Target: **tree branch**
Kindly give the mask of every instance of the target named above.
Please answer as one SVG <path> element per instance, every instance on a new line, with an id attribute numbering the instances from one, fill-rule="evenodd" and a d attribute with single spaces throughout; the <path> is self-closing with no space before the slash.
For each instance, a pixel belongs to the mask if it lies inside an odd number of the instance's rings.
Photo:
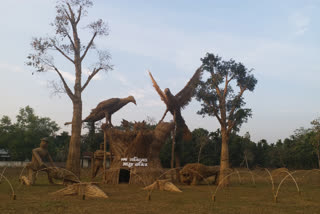
<path id="1" fill-rule="evenodd" d="M 97 32 L 95 32 L 92 37 L 90 41 L 87 46 L 85 51 L 81 57 L 81 61 L 84 59 L 88 51 L 92 45 L 95 38 L 97 34 Z"/>
<path id="2" fill-rule="evenodd" d="M 82 85 L 81 92 L 87 87 L 87 86 L 91 80 L 99 71 L 103 69 L 102 67 L 101 67 L 97 69 L 95 68 L 92 73 L 88 76 L 88 78 L 83 86 Z"/>
<path id="3" fill-rule="evenodd" d="M 68 6 L 71 17 L 70 16 L 71 19 L 69 20 L 73 22 L 74 24 L 75 22 L 75 16 L 73 11 L 69 3 L 67 3 L 67 7 Z"/>
<path id="4" fill-rule="evenodd" d="M 76 24 L 78 24 L 79 23 L 82 11 L 82 6 L 80 6 L 79 11 L 78 18 L 77 16 Z"/>
<path id="5" fill-rule="evenodd" d="M 56 71 L 60 78 L 62 82 L 67 93 L 71 100 L 75 99 L 74 98 L 74 95 L 67 84 L 63 77 L 61 73 L 55 66 L 51 65 L 52 68 Z"/>
<path id="6" fill-rule="evenodd" d="M 225 87 L 223 96 L 225 97 L 227 92 L 227 89 L 228 85 L 230 82 L 235 76 L 235 74 L 230 77 L 230 79 L 228 79 L 228 75 L 227 73 L 225 80 Z"/>
<path id="7" fill-rule="evenodd" d="M 68 38 L 69 38 L 70 42 L 72 45 L 75 50 L 75 46 L 73 41 L 71 37 L 67 31 L 66 34 Z"/>
<path id="8" fill-rule="evenodd" d="M 231 110 L 229 114 L 228 121 L 228 131 L 232 129 L 235 123 L 235 121 L 231 121 L 230 118 L 233 117 L 234 112 L 236 108 L 236 105 L 234 105 Z M 240 98 L 243 94 L 246 89 L 247 88 L 241 88 L 240 92 L 239 93 L 235 99 L 240 99 Z"/>
<path id="9" fill-rule="evenodd" d="M 208 101 L 204 100 L 203 100 L 210 108 L 211 106 L 214 114 L 217 118 L 220 124 L 222 124 L 222 121 L 219 115 L 218 116 L 217 108 L 216 110 L 215 106 L 210 105 Z"/>
<path id="10" fill-rule="evenodd" d="M 58 47 L 55 45 L 53 45 L 57 51 L 58 51 L 65 57 L 74 64 L 74 61 L 65 53 Z"/>
<path id="11" fill-rule="evenodd" d="M 223 95 L 223 99 L 224 99 L 227 93 L 227 89 L 229 81 L 228 80 L 228 75 L 227 73 L 225 80 L 225 86 Z"/>
<path id="12" fill-rule="evenodd" d="M 69 20 L 70 22 L 71 20 L 71 18 L 67 10 L 65 8 L 64 10 L 66 15 Z"/>
<path id="13" fill-rule="evenodd" d="M 233 129 L 234 126 L 236 122 L 235 120 L 233 121 L 228 120 L 228 124 L 227 133 L 230 134 L 232 129 Z"/>

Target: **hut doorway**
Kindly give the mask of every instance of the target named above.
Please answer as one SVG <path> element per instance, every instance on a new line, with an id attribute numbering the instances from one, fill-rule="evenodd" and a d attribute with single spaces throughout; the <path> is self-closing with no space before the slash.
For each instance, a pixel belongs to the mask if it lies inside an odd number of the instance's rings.
<path id="1" fill-rule="evenodd" d="M 120 169 L 119 176 L 119 183 L 129 183 L 130 177 L 130 170 L 124 169 Z"/>

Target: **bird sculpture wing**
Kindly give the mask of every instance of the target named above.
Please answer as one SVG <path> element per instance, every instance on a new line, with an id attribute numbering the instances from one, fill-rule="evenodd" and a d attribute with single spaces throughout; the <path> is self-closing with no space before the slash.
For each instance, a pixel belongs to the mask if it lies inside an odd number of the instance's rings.
<path id="1" fill-rule="evenodd" d="M 177 94 L 175 96 L 177 99 L 179 104 L 182 108 L 186 106 L 191 100 L 195 93 L 195 88 L 196 88 L 201 77 L 202 71 L 203 71 L 202 66 L 198 68 L 192 77 L 183 89 Z"/>
<path id="2" fill-rule="evenodd" d="M 149 74 L 153 84 L 153 86 L 159 95 L 162 101 L 167 105 L 168 105 L 168 101 L 165 94 L 164 93 L 160 88 L 155 80 L 152 75 L 150 71 L 149 70 Z"/>
<path id="3" fill-rule="evenodd" d="M 102 111 L 107 112 L 111 110 L 116 104 L 117 106 L 120 101 L 120 98 L 113 98 L 106 100 L 99 103 L 96 108 L 91 111 L 100 111 L 98 112 Z"/>
<path id="4" fill-rule="evenodd" d="M 106 100 L 99 103 L 96 108 L 92 109 L 90 115 L 85 118 L 84 121 L 85 122 L 95 122 L 104 118 L 105 116 L 105 112 L 108 112 L 108 109 L 113 108 L 114 105 L 118 104 L 120 99 L 118 98 L 113 98 Z"/>

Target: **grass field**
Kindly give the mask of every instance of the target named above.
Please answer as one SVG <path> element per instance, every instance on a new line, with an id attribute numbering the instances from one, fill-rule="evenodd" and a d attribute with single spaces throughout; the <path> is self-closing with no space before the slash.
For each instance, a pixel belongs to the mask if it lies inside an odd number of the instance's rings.
<path id="1" fill-rule="evenodd" d="M 230 187 L 217 190 L 215 203 L 212 199 L 212 195 L 215 193 L 217 186 L 204 184 L 196 186 L 176 185 L 184 192 L 178 193 L 155 191 L 152 193 L 150 202 L 147 199 L 147 192 L 142 190 L 142 186 L 124 184 L 114 185 L 100 185 L 101 189 L 106 192 L 109 197 L 108 199 L 99 199 L 87 198 L 83 201 L 81 196 L 68 196 L 60 197 L 48 194 L 64 187 L 60 185 L 50 185 L 47 180 L 45 173 L 39 173 L 37 184 L 31 187 L 20 185 L 18 179 L 21 169 L 17 168 L 8 168 L 4 174 L 11 182 L 16 195 L 16 200 L 11 199 L 11 189 L 7 183 L 2 179 L 0 186 L 0 213 L 74 213 L 78 214 L 83 213 L 115 213 L 119 214 L 130 213 L 150 214 L 151 213 L 181 213 L 185 214 L 190 213 L 234 213 L 257 214 L 262 213 L 266 214 L 281 213 L 301 213 L 312 214 L 320 213 L 320 171 L 299 171 L 293 174 L 294 177 L 302 194 L 297 193 L 297 187 L 290 177 L 282 185 L 278 195 L 278 203 L 275 204 L 270 177 L 267 172 L 263 170 L 257 170 L 253 171 L 253 177 L 246 170 L 239 170 L 240 180 L 237 172 L 231 176 L 231 183 Z M 82 174 L 83 181 L 89 177 L 89 172 L 85 170 Z M 275 180 L 275 192 L 281 180 L 285 175 Z"/>

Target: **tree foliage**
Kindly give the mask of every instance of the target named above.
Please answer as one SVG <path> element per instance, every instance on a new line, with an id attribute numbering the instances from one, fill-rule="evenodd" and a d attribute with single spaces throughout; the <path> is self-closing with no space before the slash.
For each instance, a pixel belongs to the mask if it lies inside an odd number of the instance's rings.
<path id="1" fill-rule="evenodd" d="M 248 70 L 242 63 L 237 63 L 232 59 L 228 61 L 224 61 L 220 57 L 210 53 L 209 53 L 202 59 L 203 65 L 203 69 L 209 73 L 209 77 L 205 80 L 201 81 L 198 88 L 196 97 L 201 103 L 202 108 L 198 113 L 203 116 L 207 115 L 216 117 L 220 123 L 226 130 L 229 134 L 233 130 L 239 131 L 241 124 L 247 121 L 248 117 L 250 117 L 252 112 L 251 109 L 243 108 L 246 103 L 244 100 L 243 95 L 246 90 L 253 91 L 257 82 L 256 78 L 251 73 L 252 69 Z M 231 85 L 233 81 L 237 85 Z"/>
<path id="2" fill-rule="evenodd" d="M 197 113 L 204 116 L 207 115 L 216 117 L 220 124 L 221 128 L 221 147 L 219 184 L 223 186 L 227 186 L 229 182 L 229 179 L 223 179 L 226 175 L 227 170 L 230 166 L 228 142 L 232 131 L 239 131 L 241 125 L 248 120 L 252 113 L 251 109 L 244 108 L 245 102 L 243 97 L 244 91 L 253 91 L 257 82 L 256 78 L 251 73 L 252 69 L 248 70 L 242 63 L 238 63 L 231 59 L 227 61 L 222 60 L 220 57 L 210 53 L 207 53 L 205 57 L 201 60 L 203 64 L 202 67 L 204 71 L 207 71 L 208 77 L 207 79 L 200 81 L 196 94 L 197 100 L 201 102 L 202 108 Z"/>
<path id="3" fill-rule="evenodd" d="M 31 153 L 32 149 L 38 147 L 40 142 L 40 139 L 44 137 L 49 137 L 50 140 L 54 139 L 59 128 L 56 122 L 52 121 L 50 118 L 37 116 L 34 111 L 30 106 L 26 106 L 25 108 L 21 108 L 18 115 L 16 117 L 16 122 L 12 123 L 10 118 L 7 116 L 3 116 L 0 121 L 0 148 L 8 150 L 12 160 L 23 160 L 31 158 Z M 49 144 L 51 148 L 53 146 Z"/>
<path id="4" fill-rule="evenodd" d="M 298 128 L 292 135 L 283 140 L 279 140 L 274 143 L 269 143 L 264 139 L 257 142 L 252 142 L 249 132 L 241 136 L 234 132 L 230 134 L 229 142 L 230 162 L 231 167 L 246 167 L 245 158 L 246 156 L 249 168 L 260 167 L 274 168 L 283 167 L 294 169 L 309 169 L 318 167 L 318 160 L 316 150 L 313 144 L 315 137 L 315 132 L 316 128 L 314 124 L 311 129 Z M 8 150 L 12 160 L 22 160 L 31 159 L 31 153 L 32 149 L 38 147 L 42 137 L 49 137 L 49 151 L 54 160 L 58 162 L 65 162 L 67 157 L 70 136 L 67 132 L 57 133 L 59 129 L 58 125 L 48 117 L 41 117 L 37 115 L 31 107 L 27 106 L 25 108 L 21 108 L 14 123 L 8 116 L 3 116 L 0 120 L 0 149 Z M 199 128 L 192 131 L 192 139 L 190 142 L 181 144 L 178 150 L 182 166 L 188 163 L 194 163 L 199 162 L 206 165 L 220 165 L 221 141 L 222 137 L 220 129 L 212 132 L 202 128 Z M 97 124 L 94 133 L 92 133 L 92 127 L 88 126 L 89 132 L 82 135 L 81 148 L 81 152 L 89 151 L 93 152 L 99 148 L 99 144 L 103 141 L 103 133 Z M 169 136 L 160 153 L 160 157 L 163 167 L 169 168 L 171 157 L 171 140 Z M 150 121 L 146 123 L 146 128 L 153 129 L 153 125 Z M 202 150 L 199 156 L 199 151 L 202 146 Z M 125 129 L 121 125 L 119 129 Z M 204 139 L 207 142 L 203 143 Z"/>

